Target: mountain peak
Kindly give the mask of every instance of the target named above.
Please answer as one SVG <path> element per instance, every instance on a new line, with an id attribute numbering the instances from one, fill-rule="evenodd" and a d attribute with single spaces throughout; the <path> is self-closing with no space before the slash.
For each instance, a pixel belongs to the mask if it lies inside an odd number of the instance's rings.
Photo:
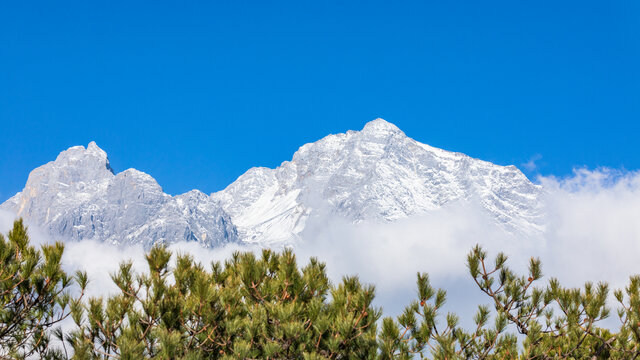
<path id="1" fill-rule="evenodd" d="M 370 121 L 366 124 L 362 130 L 362 132 L 369 133 L 403 133 L 398 127 L 391 123 L 381 118 L 377 118 L 377 119 Z"/>
<path id="2" fill-rule="evenodd" d="M 528 234 L 537 231 L 541 223 L 538 210 L 539 189 L 520 173 L 511 169 L 419 143 L 405 135 L 397 126 L 379 118 L 367 123 L 362 130 L 327 136 L 316 142 L 306 144 L 295 153 L 291 162 L 284 162 L 280 167 L 273 169 L 250 170 L 224 190 L 212 195 L 230 215 L 243 241 L 265 244 L 273 244 L 300 236 L 309 217 L 338 216 L 354 222 L 370 221 L 377 222 L 389 222 L 431 212 L 448 204 L 479 203 L 489 216 L 506 231 L 517 231 Z"/>
<path id="3" fill-rule="evenodd" d="M 229 216 L 214 200 L 199 192 L 193 192 L 174 197 L 164 193 L 155 179 L 146 173 L 131 168 L 115 175 L 109 164 L 107 154 L 93 141 L 86 146 L 74 146 L 60 153 L 55 160 L 33 170 L 30 174 L 24 189 L 0 206 L 46 229 L 53 238 L 73 240 L 92 239 L 117 244 L 139 244 L 150 246 L 156 243 L 170 243 L 178 241 L 195 241 L 205 246 L 211 246 L 237 241 L 237 232 Z"/>
<path id="4" fill-rule="evenodd" d="M 51 162 L 33 170 L 30 176 L 31 181 L 37 178 L 43 180 L 44 178 L 51 179 L 55 178 L 64 183 L 72 183 L 80 181 L 90 181 L 113 177 L 114 172 L 110 165 L 106 152 L 101 149 L 92 141 L 86 148 L 83 146 L 73 146 L 62 152 L 56 157 L 55 161 Z"/>
<path id="5" fill-rule="evenodd" d="M 96 143 L 95 141 L 91 141 L 87 146 L 86 150 L 93 153 L 100 154 L 106 154 Z"/>

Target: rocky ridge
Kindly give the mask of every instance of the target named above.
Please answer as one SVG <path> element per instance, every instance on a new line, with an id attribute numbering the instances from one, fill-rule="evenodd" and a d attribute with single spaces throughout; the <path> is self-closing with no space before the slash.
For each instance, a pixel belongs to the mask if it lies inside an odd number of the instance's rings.
<path id="1" fill-rule="evenodd" d="M 158 183 L 146 173 L 133 169 L 129 169 L 117 174 L 112 170 L 106 153 L 92 141 L 86 149 L 82 146 L 76 146 L 60 153 L 55 160 L 37 168 L 30 173 L 25 188 L 0 206 L 25 218 L 46 230 L 54 239 L 77 240 L 89 239 L 117 244 L 141 244 L 146 247 L 156 243 L 172 243 L 180 241 L 195 241 L 207 247 L 238 241 L 237 232 L 228 214 L 210 197 L 197 190 L 173 197 L 164 193 Z"/>

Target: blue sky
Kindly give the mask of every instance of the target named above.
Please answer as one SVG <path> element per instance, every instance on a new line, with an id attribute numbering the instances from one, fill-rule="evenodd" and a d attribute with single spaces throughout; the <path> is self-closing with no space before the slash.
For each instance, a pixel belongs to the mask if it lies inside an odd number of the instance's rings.
<path id="1" fill-rule="evenodd" d="M 368 121 L 380 116 L 397 125 L 409 136 L 426 143 L 505 165 L 516 164 L 532 178 L 537 174 L 565 176 L 576 166 L 640 169 L 638 142 L 640 109 L 640 3 L 635 1 L 435 2 L 322 1 L 240 2 L 72 2 L 3 2 L 0 7 L 0 202 L 22 189 L 30 170 L 48 161 L 68 147 L 95 141 L 108 153 L 116 172 L 133 166 L 154 176 L 168 193 L 176 194 L 195 188 L 210 192 L 222 189 L 251 166 L 276 166 L 289 159 L 299 146 L 333 133 L 360 129 Z M 522 166 L 534 157 L 538 168 L 527 172 Z"/>

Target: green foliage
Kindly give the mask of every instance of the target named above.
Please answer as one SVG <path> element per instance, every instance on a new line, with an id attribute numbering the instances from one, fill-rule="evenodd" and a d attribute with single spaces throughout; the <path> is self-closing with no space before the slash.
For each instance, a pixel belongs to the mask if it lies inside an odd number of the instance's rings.
<path id="1" fill-rule="evenodd" d="M 86 274 L 78 273 L 72 278 L 65 274 L 60 265 L 63 249 L 61 244 L 42 246 L 40 250 L 31 247 L 22 221 L 17 221 L 6 239 L 0 235 L 0 302 L 0 358 L 103 359 L 381 359 L 637 359 L 640 354 L 640 276 L 633 276 L 625 289 L 612 292 L 618 304 L 617 314 L 621 325 L 616 333 L 599 326 L 600 322 L 610 315 L 608 285 L 587 283 L 581 288 L 564 288 L 553 278 L 541 287 L 542 271 L 539 259 L 530 259 L 527 275 L 518 275 L 507 266 L 507 256 L 499 253 L 491 262 L 483 249 L 476 245 L 467 256 L 467 268 L 478 289 L 490 300 L 492 306 L 478 305 L 472 330 L 463 329 L 457 314 L 442 312 L 447 299 L 446 291 L 432 287 L 428 274 L 417 274 L 417 296 L 397 318 L 381 318 L 381 311 L 372 306 L 375 292 L 372 286 L 360 283 L 357 277 L 344 277 L 338 285 L 330 284 L 324 264 L 313 258 L 300 269 L 292 250 L 277 253 L 266 249 L 258 256 L 251 253 L 236 253 L 224 263 L 213 262 L 208 269 L 182 253 L 172 261 L 172 254 L 163 247 L 153 247 L 146 256 L 148 272 L 136 273 L 130 263 L 123 263 L 111 277 L 120 292 L 104 298 L 81 298 L 88 281 Z M 52 326 L 70 315 L 76 327 L 67 332 Z M 71 297 L 67 290 L 74 281 L 80 289 L 78 297 Z M 62 346 L 51 346 L 50 335 L 60 339 Z"/>
<path id="2" fill-rule="evenodd" d="M 13 228 L 6 237 L 0 234 L 0 358 L 9 358 L 18 359 L 36 356 L 42 358 L 56 357 L 56 352 L 50 349 L 50 334 L 48 330 L 68 316 L 73 306 L 78 306 L 82 295 L 73 300 L 67 291 L 74 280 L 61 269 L 61 260 L 63 252 L 63 244 L 44 245 L 38 250 L 30 245 L 26 228 L 21 219 L 14 222 Z M 82 290 L 86 287 L 86 274 L 77 273 L 76 278 Z"/>
<path id="3" fill-rule="evenodd" d="M 606 284 L 586 283 L 583 288 L 563 288 L 556 279 L 550 279 L 545 288 L 533 287 L 534 283 L 542 278 L 541 264 L 538 259 L 530 259 L 528 275 L 519 276 L 506 266 L 507 258 L 505 254 L 498 254 L 491 265 L 485 252 L 477 245 L 467 256 L 467 265 L 469 272 L 479 289 L 493 301 L 494 313 L 487 307 L 479 306 L 474 320 L 477 327 L 470 332 L 457 327 L 457 317 L 453 314 L 442 315 L 440 311 L 445 299 L 445 291 L 432 289 L 426 274 L 418 274 L 418 286 L 419 300 L 412 302 L 396 320 L 385 318 L 380 336 L 380 356 L 384 359 L 408 359 L 413 357 L 443 359 L 636 359 L 640 354 L 640 276 L 632 277 L 625 293 L 617 290 L 614 294 L 620 305 L 618 313 L 621 323 L 619 333 L 613 333 L 606 329 L 598 327 L 598 323 L 609 316 L 607 301 L 609 292 Z M 505 332 L 510 328 L 514 328 L 523 340 L 519 345 L 517 335 Z M 493 326 L 487 325 L 492 316 Z"/>
<path id="4" fill-rule="evenodd" d="M 122 264 L 119 271 L 111 276 L 121 292 L 107 299 L 91 298 L 76 318 L 77 328 L 67 338 L 78 359 L 112 358 L 129 359 L 151 358 L 156 359 L 232 359 L 254 358 L 275 359 L 374 359 L 377 352 L 376 323 L 381 313 L 370 305 L 374 297 L 374 287 L 362 285 L 355 277 L 346 278 L 337 286 L 331 286 L 323 265 L 313 258 L 305 268 L 299 269 L 294 255 L 289 249 L 279 254 L 266 250 L 258 257 L 251 253 L 236 253 L 225 264 L 213 263 L 209 272 L 187 255 L 178 255 L 174 269 L 169 266 L 171 253 L 161 247 L 154 247 L 147 256 L 149 274 L 135 274 L 130 263 Z"/>

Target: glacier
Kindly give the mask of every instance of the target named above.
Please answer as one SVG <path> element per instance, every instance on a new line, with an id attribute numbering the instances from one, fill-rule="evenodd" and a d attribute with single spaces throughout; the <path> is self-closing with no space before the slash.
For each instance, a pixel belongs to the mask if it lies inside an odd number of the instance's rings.
<path id="1" fill-rule="evenodd" d="M 208 247 L 240 242 L 271 246 L 299 240 L 310 217 L 327 217 L 338 216 L 354 223 L 365 222 L 384 223 L 428 213 L 449 204 L 471 202 L 477 204 L 506 232 L 527 236 L 538 234 L 546 228 L 542 205 L 543 187 L 532 183 L 516 166 L 501 166 L 462 154 L 435 148 L 412 139 L 394 125 L 381 118 L 367 123 L 362 130 L 330 135 L 316 142 L 303 145 L 291 158 L 274 169 L 259 167 L 250 169 L 223 190 L 207 195 L 197 190 L 175 196 L 165 194 L 159 184 L 149 175 L 134 169 L 115 174 L 104 151 L 93 142 L 86 147 L 76 146 L 62 152 L 55 160 L 32 171 L 23 190 L 0 206 L 42 227 L 55 238 L 73 240 L 91 239 L 117 244 L 141 244 L 146 247 L 159 243 L 194 241 Z"/>

